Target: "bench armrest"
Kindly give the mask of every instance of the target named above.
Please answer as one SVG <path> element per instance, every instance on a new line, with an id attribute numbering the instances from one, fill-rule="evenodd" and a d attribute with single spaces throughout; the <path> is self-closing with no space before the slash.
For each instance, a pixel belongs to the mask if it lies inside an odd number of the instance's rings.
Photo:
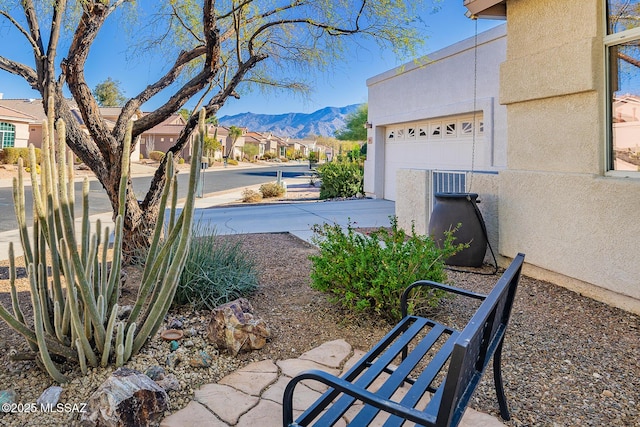
<path id="1" fill-rule="evenodd" d="M 481 294 L 455 287 L 432 281 L 425 280 L 421 280 L 413 283 L 405 289 L 401 297 L 401 306 L 402 318 L 406 317 L 408 313 L 407 306 L 407 302 L 410 292 L 417 287 L 429 287 L 468 297 L 475 299 L 483 300 L 488 296 L 484 294 Z"/>
<path id="2" fill-rule="evenodd" d="M 313 380 L 321 382 L 338 391 L 348 395 L 364 403 L 375 407 L 388 413 L 402 417 L 402 418 L 415 423 L 425 425 L 433 425 L 435 422 L 435 417 L 415 409 L 403 406 L 396 402 L 381 397 L 369 391 L 326 372 L 318 370 L 308 370 L 299 374 L 290 381 L 286 386 L 283 398 L 283 426 L 295 427 L 299 425 L 293 422 L 293 393 L 296 386 L 301 380 Z"/>

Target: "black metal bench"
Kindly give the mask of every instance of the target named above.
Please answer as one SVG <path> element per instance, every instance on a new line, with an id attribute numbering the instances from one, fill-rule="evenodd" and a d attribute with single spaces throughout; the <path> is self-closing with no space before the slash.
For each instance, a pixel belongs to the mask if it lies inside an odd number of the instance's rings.
<path id="1" fill-rule="evenodd" d="M 383 426 L 401 426 L 406 420 L 425 426 L 449 427 L 458 425 L 489 361 L 493 357 L 494 380 L 501 417 L 508 421 L 510 417 L 501 377 L 501 354 L 504 337 L 524 259 L 524 254 L 518 254 L 488 295 L 480 294 L 430 281 L 419 281 L 412 284 L 403 293 L 401 300 L 403 320 L 340 378 L 319 370 L 311 370 L 300 373 L 288 383 L 284 393 L 283 416 L 284 426 L 330 426 L 340 420 L 349 409 L 350 426 L 366 426 L 382 411 L 390 414 Z M 483 301 L 463 330 L 459 331 L 426 318 L 407 314 L 407 302 L 412 289 L 423 286 L 435 288 Z M 327 385 L 329 389 L 293 422 L 293 396 L 296 385 L 303 380 L 315 380 Z M 421 361 L 428 362 L 423 369 L 417 368 Z M 430 399 L 425 406 L 425 396 Z"/>

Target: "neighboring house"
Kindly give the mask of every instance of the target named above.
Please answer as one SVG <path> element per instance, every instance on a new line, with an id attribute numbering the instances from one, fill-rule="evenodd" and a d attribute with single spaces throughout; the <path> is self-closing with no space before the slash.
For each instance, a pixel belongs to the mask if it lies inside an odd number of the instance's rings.
<path id="1" fill-rule="evenodd" d="M 42 124 L 47 118 L 42 103 L 42 99 L 4 99 L 0 98 L 0 129 L 5 128 L 11 130 L 11 126 L 15 126 L 16 136 L 16 147 L 26 147 L 31 143 L 37 148 L 41 148 L 42 142 Z M 101 108 L 100 111 L 108 125 L 114 125 L 120 110 L 119 108 Z M 84 123 L 80 114 L 72 100 L 67 100 L 70 104 L 72 113 L 80 125 L 84 127 Z M 132 161 L 139 161 L 139 147 L 137 144 L 131 157 Z M 3 115 L 2 111 L 7 112 L 11 111 L 13 115 Z M 8 133 L 3 133 L 3 138 Z"/>
<path id="2" fill-rule="evenodd" d="M 242 131 L 242 135 L 236 138 L 235 143 L 233 138 L 230 133 L 230 127 L 226 127 L 227 135 L 223 142 L 222 141 L 224 156 L 237 160 L 241 160 L 243 153 L 243 147 L 245 143 L 245 135 L 247 132 L 247 128 L 240 128 Z"/>
<path id="3" fill-rule="evenodd" d="M 15 147 L 27 147 L 29 143 L 31 125 L 36 122 L 36 118 L 4 106 L 0 106 L 0 148 Z"/>
<path id="4" fill-rule="evenodd" d="M 640 171 L 640 96 L 626 94 L 622 96 L 615 96 L 613 100 L 612 109 L 612 137 L 615 142 L 614 153 L 613 157 L 615 170 Z"/>
<path id="5" fill-rule="evenodd" d="M 0 113 L 1 118 L 0 121 L 5 123 L 3 127 L 8 128 L 15 125 L 16 135 L 15 147 L 27 147 L 31 144 L 38 148 L 41 146 L 42 136 L 42 123 L 46 118 L 43 108 L 42 103 L 40 99 L 0 99 L 0 109 L 9 114 Z"/>
<path id="6" fill-rule="evenodd" d="M 472 15 L 506 18 L 508 25 L 506 58 L 495 72 L 499 80 L 499 98 L 495 108 L 506 107 L 507 131 L 506 162 L 496 175 L 473 174 L 472 191 L 479 193 L 481 198 L 497 205 L 497 224 L 488 223 L 492 235 L 497 236 L 499 254 L 509 258 L 522 251 L 527 257 L 524 273 L 535 278 L 547 279 L 587 296 L 640 314 L 640 264 L 638 260 L 638 237 L 640 233 L 640 171 L 632 168 L 622 154 L 635 148 L 627 145 L 636 137 L 623 134 L 621 123 L 635 127 L 640 120 L 633 112 L 634 104 L 640 95 L 640 59 L 638 55 L 640 24 L 636 13 L 627 13 L 619 7 L 634 7 L 639 3 L 616 0 L 464 0 L 465 4 Z M 431 190 L 416 179 L 413 190 L 426 197 Z M 420 107 L 408 102 L 394 114 L 410 113 Z M 370 118 L 374 126 L 369 135 L 374 138 L 386 130 Z M 384 145 L 376 142 L 375 155 L 384 155 Z M 450 78 L 448 88 L 453 91 L 458 80 Z M 375 171 L 376 178 L 385 173 L 384 167 Z M 441 97 L 443 106 L 449 104 L 448 97 Z M 484 85 L 484 80 L 478 80 L 478 90 Z M 375 106 L 369 99 L 370 114 Z"/>
<path id="7" fill-rule="evenodd" d="M 215 160 L 221 161 L 223 157 L 222 151 L 222 147 L 224 147 L 225 142 L 228 136 L 228 128 L 211 124 L 207 124 L 207 135 L 213 138 L 214 136 L 220 144 L 220 149 L 216 150 L 213 154 Z"/>
<path id="8" fill-rule="evenodd" d="M 260 133 L 256 132 L 246 132 L 244 136 L 243 156 L 244 157 L 248 157 L 244 149 L 248 145 L 254 146 L 256 149 L 256 154 L 252 156 L 254 157 L 247 160 L 255 160 L 263 156 L 265 152 L 266 142 L 267 140 L 265 136 Z"/>
<path id="9" fill-rule="evenodd" d="M 161 151 L 165 153 L 175 144 L 186 122 L 182 116 L 178 114 L 173 114 L 158 125 L 148 130 L 140 135 L 139 140 L 140 153 L 145 158 L 149 158 L 150 151 Z M 189 140 L 177 156 L 183 158 L 188 162 L 190 162 L 192 146 L 191 144 L 197 133 L 193 133 Z"/>

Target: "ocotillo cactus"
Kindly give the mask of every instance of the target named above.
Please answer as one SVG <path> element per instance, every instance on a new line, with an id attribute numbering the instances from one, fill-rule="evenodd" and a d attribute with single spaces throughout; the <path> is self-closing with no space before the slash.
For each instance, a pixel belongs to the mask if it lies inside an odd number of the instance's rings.
<path id="1" fill-rule="evenodd" d="M 10 278 L 12 289 L 12 311 L 0 305 L 0 318 L 25 337 L 49 374 L 58 382 L 68 381 L 52 359 L 51 353 L 77 363 L 84 374 L 88 367 L 115 363 L 117 367 L 127 362 L 159 328 L 172 302 L 188 251 L 193 218 L 195 187 L 199 173 L 198 161 L 191 164 L 188 196 L 180 216 L 176 219 L 176 196 L 171 198 L 168 226 L 162 239 L 166 207 L 170 192 L 178 185 L 174 175 L 172 153 L 168 153 L 166 179 L 155 230 L 147 257 L 137 300 L 127 322 L 118 320 L 118 301 L 120 286 L 123 219 L 125 212 L 131 138 L 131 123 L 128 128 L 122 154 L 119 209 L 115 224 L 112 261 L 109 270 L 107 260 L 110 230 L 105 228 L 103 236 L 99 221 L 93 236 L 90 232 L 88 209 L 88 181 L 84 182 L 81 230 L 77 233 L 74 219 L 73 156 L 65 157 L 65 125 L 60 119 L 57 123 L 57 141 L 49 131 L 51 121 L 44 123 L 42 175 L 39 183 L 34 166 L 31 174 L 34 201 L 33 232 L 29 232 L 26 223 L 24 184 L 21 171 L 14 183 L 14 199 L 23 250 L 30 280 L 34 324 L 32 329 L 25 321 L 15 291 L 15 263 L 12 244 L 10 248 Z M 193 159 L 200 159 L 204 137 L 204 110 L 200 116 L 199 138 L 193 149 Z M 35 165 L 35 150 L 30 146 L 31 165 Z M 53 274 L 47 277 L 48 266 Z"/>

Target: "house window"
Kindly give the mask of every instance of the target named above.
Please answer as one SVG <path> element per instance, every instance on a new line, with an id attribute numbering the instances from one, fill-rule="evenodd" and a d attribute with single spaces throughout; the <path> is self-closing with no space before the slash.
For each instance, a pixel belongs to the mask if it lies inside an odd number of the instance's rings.
<path id="1" fill-rule="evenodd" d="M 0 122 L 0 139 L 2 142 L 2 148 L 14 147 L 15 139 L 15 125 L 8 123 Z"/>
<path id="2" fill-rule="evenodd" d="M 395 138 L 395 130 L 391 129 L 393 130 L 389 130 L 387 134 L 387 139 L 390 140 L 394 140 Z"/>
<path id="3" fill-rule="evenodd" d="M 608 66 L 608 87 L 609 91 L 608 122 L 608 169 L 615 171 L 640 171 L 640 21 L 638 17 L 640 13 L 640 0 L 607 0 L 607 34 L 605 38 Z"/>
<path id="4" fill-rule="evenodd" d="M 430 137 L 433 138 L 441 138 L 442 134 L 442 125 L 439 123 L 431 123 L 430 126 Z"/>
<path id="5" fill-rule="evenodd" d="M 420 125 L 418 128 L 418 137 L 421 138 L 427 138 L 428 132 L 428 125 Z"/>
<path id="6" fill-rule="evenodd" d="M 408 127 L 407 130 L 407 138 L 415 138 L 416 134 L 416 128 L 414 127 Z"/>
<path id="7" fill-rule="evenodd" d="M 447 123 L 445 126 L 445 135 L 449 137 L 455 137 L 456 135 L 456 123 L 454 122 L 450 123 Z"/>
<path id="8" fill-rule="evenodd" d="M 460 131 L 462 136 L 472 136 L 473 134 L 473 122 L 470 120 L 462 120 L 460 124 Z"/>

